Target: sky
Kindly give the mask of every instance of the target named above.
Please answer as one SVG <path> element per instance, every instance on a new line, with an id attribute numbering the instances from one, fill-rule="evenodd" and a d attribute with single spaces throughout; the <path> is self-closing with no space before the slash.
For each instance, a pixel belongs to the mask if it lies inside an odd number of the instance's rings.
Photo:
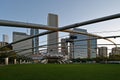
<path id="1" fill-rule="evenodd" d="M 59 27 L 61 27 L 75 23 L 76 23 L 89 20 L 106 16 L 115 14 L 120 13 L 120 0 L 0 0 L 0 19 L 3 20 L 8 20 L 25 22 L 41 24 L 47 25 L 47 19 L 48 13 L 53 13 L 58 15 L 59 17 Z M 120 19 L 116 19 L 112 20 L 99 23 L 89 25 L 80 27 L 80 28 L 87 29 L 88 32 L 103 36 L 112 36 L 120 35 Z M 0 41 L 2 41 L 2 36 L 3 34 L 7 34 L 9 37 L 9 42 L 12 42 L 12 32 L 14 31 L 23 32 L 27 32 L 27 29 L 19 28 L 14 28 L 2 26 L 0 26 Z M 120 42 L 119 38 L 115 39 L 112 39 L 114 42 L 119 44 Z M 99 40 L 98 43 L 109 43 L 102 40 Z M 44 41 L 44 38 L 46 41 L 46 38 L 40 37 L 40 41 Z M 64 33 L 60 33 L 60 36 L 64 36 Z M 40 30 L 41 33 L 44 30 Z M 102 32 L 104 33 L 101 33 Z"/>

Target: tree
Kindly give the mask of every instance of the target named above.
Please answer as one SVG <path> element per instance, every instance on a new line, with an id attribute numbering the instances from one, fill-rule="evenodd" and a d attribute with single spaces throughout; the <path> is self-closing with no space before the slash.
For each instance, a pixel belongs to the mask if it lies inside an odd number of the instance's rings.
<path id="1" fill-rule="evenodd" d="M 16 57 L 16 52 L 14 51 L 10 51 L 13 49 L 10 47 L 3 47 L 5 48 L 1 48 L 0 51 L 0 56 L 3 57 L 1 56 L 10 57 Z"/>
<path id="2" fill-rule="evenodd" d="M 120 61 L 120 55 L 110 55 L 109 58 L 111 60 L 116 61 Z"/>

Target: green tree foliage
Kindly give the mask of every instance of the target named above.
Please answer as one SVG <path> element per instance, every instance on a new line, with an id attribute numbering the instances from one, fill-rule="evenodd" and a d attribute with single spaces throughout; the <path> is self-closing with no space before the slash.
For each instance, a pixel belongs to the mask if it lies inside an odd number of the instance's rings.
<path id="1" fill-rule="evenodd" d="M 110 55 L 109 58 L 109 60 L 116 61 L 120 61 L 120 55 Z"/>
<path id="2" fill-rule="evenodd" d="M 11 49 L 7 47 L 3 47 L 5 48 L 1 48 L 0 51 L 0 58 L 10 57 L 14 57 L 15 58 L 16 57 L 16 53 L 14 51 L 10 51 Z"/>

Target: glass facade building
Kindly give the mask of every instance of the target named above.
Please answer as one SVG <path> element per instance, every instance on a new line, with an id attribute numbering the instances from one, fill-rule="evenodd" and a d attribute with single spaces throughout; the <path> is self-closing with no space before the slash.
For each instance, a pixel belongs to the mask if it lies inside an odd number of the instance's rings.
<path id="1" fill-rule="evenodd" d="M 88 38 L 92 40 L 89 40 L 88 41 L 88 58 L 96 58 L 97 54 L 97 39 L 93 39 L 96 37 L 87 36 L 90 37 Z"/>
<path id="2" fill-rule="evenodd" d="M 39 37 L 36 37 L 32 39 L 32 46 L 35 47 L 32 51 L 33 51 L 33 54 L 38 54 L 39 52 L 39 47 L 38 49 L 39 43 Z M 37 29 L 31 29 L 30 34 L 32 36 L 38 34 L 39 34 L 39 30 Z"/>
<path id="3" fill-rule="evenodd" d="M 5 42 L 9 43 L 9 39 L 8 35 L 3 34 L 3 42 Z"/>
<path id="4" fill-rule="evenodd" d="M 73 41 L 74 42 L 70 43 L 71 48 L 70 46 L 70 53 L 72 54 L 72 58 L 92 58 L 96 57 L 97 49 L 96 51 L 97 45 L 97 40 L 96 39 L 92 39 L 90 38 L 94 38 L 87 35 L 78 34 L 74 33 L 71 33 L 70 36 L 76 36 L 76 39 L 73 39 Z M 85 29 L 74 28 L 73 30 L 75 31 L 87 33 L 87 30 Z"/>

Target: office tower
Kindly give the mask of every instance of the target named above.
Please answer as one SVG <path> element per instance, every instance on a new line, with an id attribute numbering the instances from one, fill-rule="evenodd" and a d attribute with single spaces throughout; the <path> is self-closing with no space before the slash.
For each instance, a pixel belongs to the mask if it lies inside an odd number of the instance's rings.
<path id="1" fill-rule="evenodd" d="M 58 32 L 53 32 L 55 33 L 51 33 L 47 35 L 47 42 L 48 46 L 47 49 L 49 50 L 47 50 L 50 55 L 57 55 L 58 53 L 58 43 L 57 45 L 58 41 Z M 53 27 L 59 28 L 58 27 L 58 16 L 54 14 L 48 14 L 48 26 Z"/>
<path id="2" fill-rule="evenodd" d="M 9 43 L 9 40 L 8 35 L 3 34 L 3 42 L 5 42 Z"/>
<path id="3" fill-rule="evenodd" d="M 29 39 L 24 41 L 11 45 L 13 46 L 13 50 L 17 51 L 15 50 L 20 51 L 16 54 L 23 55 L 28 55 L 32 54 L 32 49 L 26 50 L 24 52 L 23 48 L 24 49 L 32 48 L 32 39 Z M 17 32 L 13 32 L 13 42 L 23 39 L 29 37 L 29 35 L 25 34 L 27 33 Z"/>
<path id="4" fill-rule="evenodd" d="M 32 39 L 32 46 L 36 48 L 32 49 L 33 53 L 34 54 L 38 54 L 39 52 L 39 46 L 38 48 L 39 44 L 39 37 L 36 37 Z M 30 33 L 31 36 L 39 34 L 39 30 L 37 29 L 32 29 L 31 28 Z"/>
<path id="5" fill-rule="evenodd" d="M 107 57 L 107 55 L 108 51 L 106 50 L 108 50 L 107 47 L 99 47 L 98 50 L 98 57 Z"/>
<path id="6" fill-rule="evenodd" d="M 95 58 L 96 56 L 97 49 L 96 51 L 97 45 L 97 40 L 96 39 L 92 40 L 91 38 L 94 38 L 89 36 L 90 35 L 85 35 L 73 33 L 70 33 L 71 38 L 72 36 L 76 38 L 72 40 L 74 41 L 70 42 L 70 52 L 72 56 L 72 58 Z M 74 28 L 73 30 L 78 32 L 82 32 L 87 33 L 87 30 L 86 29 Z"/>
<path id="7" fill-rule="evenodd" d="M 71 42 L 70 46 L 71 44 L 70 51 L 71 49 L 70 53 L 72 54 L 72 58 L 87 58 L 87 48 L 88 44 L 87 46 L 87 40 L 81 41 L 75 41 L 78 40 L 86 39 L 89 38 L 85 35 L 78 34 L 74 33 L 71 33 L 70 36 L 76 36 L 76 39 L 73 39 L 73 42 Z M 87 33 L 87 31 L 88 30 L 75 28 L 72 30 L 76 31 L 83 32 Z"/>
<path id="8" fill-rule="evenodd" d="M 96 37 L 88 36 L 88 41 L 87 39 L 88 45 L 88 58 L 96 58 L 97 54 L 97 39 L 94 38 Z"/>

